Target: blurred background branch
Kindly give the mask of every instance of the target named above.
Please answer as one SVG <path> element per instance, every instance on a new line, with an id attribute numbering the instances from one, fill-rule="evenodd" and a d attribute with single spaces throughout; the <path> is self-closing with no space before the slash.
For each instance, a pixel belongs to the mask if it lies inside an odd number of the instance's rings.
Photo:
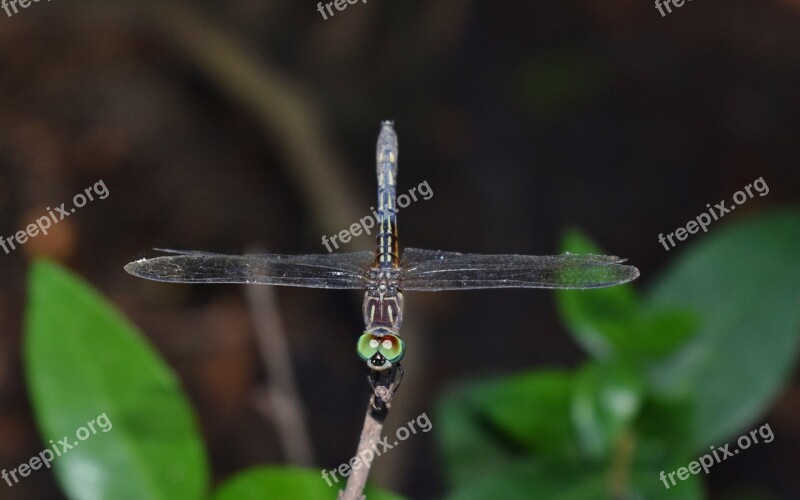
<path id="1" fill-rule="evenodd" d="M 265 387 L 256 388 L 254 396 L 256 405 L 260 412 L 274 423 L 288 463 L 300 466 L 311 466 L 315 464 L 309 430 L 301 398 L 297 388 L 291 362 L 292 356 L 286 332 L 282 324 L 276 296 L 273 288 L 268 286 L 250 286 L 244 287 L 262 362 L 267 373 L 267 379 Z"/>

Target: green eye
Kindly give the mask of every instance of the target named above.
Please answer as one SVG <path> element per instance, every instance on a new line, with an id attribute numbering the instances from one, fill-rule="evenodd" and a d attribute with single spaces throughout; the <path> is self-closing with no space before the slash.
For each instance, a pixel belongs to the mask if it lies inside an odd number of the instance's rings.
<path id="1" fill-rule="evenodd" d="M 405 348 L 404 347 L 404 342 L 398 337 L 394 335 L 385 335 L 378 339 L 379 343 L 378 349 L 383 356 L 387 358 L 388 361 L 393 362 L 399 361 L 403 357 Z"/>
<path id="2" fill-rule="evenodd" d="M 360 358 L 365 361 L 369 360 L 379 349 L 380 344 L 377 338 L 373 335 L 369 333 L 365 333 L 359 337 L 357 344 L 357 351 Z"/>
<path id="3" fill-rule="evenodd" d="M 403 340 L 394 335 L 385 335 L 378 337 L 370 333 L 365 333 L 359 337 L 357 344 L 357 351 L 359 356 L 362 360 L 367 361 L 379 351 L 388 361 L 393 362 L 399 361 L 403 357 L 405 348 Z"/>

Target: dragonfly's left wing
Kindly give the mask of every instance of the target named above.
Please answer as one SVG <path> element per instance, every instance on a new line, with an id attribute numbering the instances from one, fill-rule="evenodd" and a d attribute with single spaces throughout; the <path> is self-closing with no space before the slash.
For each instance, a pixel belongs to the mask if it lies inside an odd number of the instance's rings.
<path id="1" fill-rule="evenodd" d="M 409 248 L 404 251 L 401 266 L 400 288 L 404 290 L 431 291 L 489 288 L 536 288 L 579 289 L 603 287 L 629 282 L 640 275 L 636 267 L 623 265 L 624 260 L 614 256 L 566 254 L 550 256 L 498 255 L 466 254 Z"/>
<path id="2" fill-rule="evenodd" d="M 336 254 L 289 255 L 273 254 L 249 255 L 228 255 L 191 251 L 161 250 L 175 254 L 131 262 L 125 266 L 125 270 L 132 275 L 157 281 L 191 283 L 242 283 L 280 285 L 317 288 L 358 289 L 367 287 L 368 270 L 374 259 L 373 253 L 368 251 Z"/>

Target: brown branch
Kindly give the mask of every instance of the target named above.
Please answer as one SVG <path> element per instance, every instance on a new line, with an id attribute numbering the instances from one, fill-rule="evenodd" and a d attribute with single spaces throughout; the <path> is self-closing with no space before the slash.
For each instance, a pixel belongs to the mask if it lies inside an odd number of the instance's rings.
<path id="1" fill-rule="evenodd" d="M 262 362 L 267 372 L 267 385 L 256 392 L 255 403 L 261 413 L 272 421 L 277 429 L 277 433 L 288 462 L 300 466 L 308 466 L 314 463 L 312 446 L 304 411 L 292 370 L 290 349 L 277 306 L 275 293 L 270 286 L 247 286 L 245 288 Z"/>
<path id="2" fill-rule="evenodd" d="M 380 377 L 375 387 L 367 408 L 366 415 L 355 457 L 359 460 L 360 465 L 353 464 L 346 486 L 345 490 L 339 492 L 338 500 L 365 500 L 366 498 L 363 493 L 373 462 L 377 455 L 377 447 L 390 406 L 390 402 L 402 379 L 402 369 L 400 369 L 399 378 L 394 380 L 396 372 L 394 368 L 386 372 L 381 372 L 378 376 Z"/>
<path id="3" fill-rule="evenodd" d="M 614 445 L 614 452 L 609 473 L 609 481 L 610 497 L 613 499 L 623 499 L 628 497 L 630 477 L 631 462 L 635 447 L 635 438 L 633 434 L 630 430 L 625 430 Z"/>
<path id="4" fill-rule="evenodd" d="M 361 465 L 357 468 L 353 468 L 351 474 L 348 479 L 345 490 L 339 492 L 338 500 L 362 500 L 366 498 L 363 493 L 374 458 L 374 454 L 370 454 L 371 459 L 365 459 L 368 450 L 373 450 L 380 439 L 383 427 L 383 422 L 386 415 L 381 416 L 372 415 L 371 408 L 367 411 L 356 455 L 361 460 Z"/>

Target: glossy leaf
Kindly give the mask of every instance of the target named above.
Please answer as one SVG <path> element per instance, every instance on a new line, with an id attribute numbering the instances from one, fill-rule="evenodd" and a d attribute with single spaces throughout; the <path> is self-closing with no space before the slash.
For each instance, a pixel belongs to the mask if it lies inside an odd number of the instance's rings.
<path id="1" fill-rule="evenodd" d="M 273 466 L 255 468 L 241 473 L 222 484 L 213 496 L 213 500 L 270 500 L 274 499 L 289 500 L 328 500 L 336 498 L 339 490 L 344 488 L 344 481 L 341 476 L 337 476 L 338 482 L 331 478 L 329 470 L 327 482 L 320 471 L 288 467 Z M 367 486 L 365 493 L 368 500 L 403 500 L 403 497 L 389 493 Z"/>
<path id="2" fill-rule="evenodd" d="M 54 460 L 53 467 L 63 490 L 71 500 L 111 499 L 120 500 L 196 499 L 203 497 L 208 481 L 207 459 L 190 406 L 175 376 L 141 334 L 109 303 L 81 279 L 53 263 L 39 261 L 33 264 L 30 274 L 24 350 L 28 387 L 43 443 L 64 438 L 79 444 Z M 107 432 L 100 431 L 83 441 L 76 439 L 78 430 L 103 413 L 112 425 Z"/>
<path id="3" fill-rule="evenodd" d="M 614 446 L 634 420 L 637 415 L 642 402 L 643 383 L 637 374 L 619 365 L 605 365 L 590 363 L 578 373 L 571 405 L 571 418 L 576 430 L 582 450 L 586 456 L 595 460 L 608 458 L 613 451 Z"/>
<path id="4" fill-rule="evenodd" d="M 628 494 L 625 498 L 641 498 L 651 500 L 673 500 L 677 498 L 684 500 L 700 500 L 705 498 L 703 490 L 704 473 L 701 469 L 698 475 L 691 474 L 688 470 L 684 472 L 680 469 L 691 464 L 692 458 L 677 460 L 673 457 L 662 456 L 650 458 L 647 463 L 643 463 L 642 455 L 646 454 L 648 449 L 646 446 L 640 446 L 633 469 L 629 479 Z M 677 474 L 679 470 L 685 479 L 681 480 Z M 664 479 L 661 478 L 661 472 L 664 472 Z M 673 473 L 672 478 L 667 475 Z"/>
<path id="5" fill-rule="evenodd" d="M 621 498 L 639 498 L 651 500 L 670 500 L 676 498 L 684 500 L 699 500 L 703 498 L 701 476 L 690 475 L 686 480 L 680 481 L 673 471 L 689 464 L 690 459 L 676 460 L 672 457 L 658 454 L 646 443 L 635 443 L 630 456 L 616 455 L 610 463 L 590 465 L 572 460 L 561 460 L 538 456 L 518 457 L 491 473 L 474 476 L 454 485 L 452 493 L 446 496 L 446 500 L 481 500 L 499 498 L 513 500 L 535 499 L 562 500 L 613 500 Z M 666 474 L 673 472 L 674 485 L 667 479 L 668 489 L 660 479 L 661 470 Z"/>
<path id="6" fill-rule="evenodd" d="M 567 500 L 633 498 L 699 500 L 702 496 L 701 479 L 693 476 L 667 490 L 658 479 L 660 471 L 670 472 L 689 463 L 690 458 L 684 460 L 686 435 L 679 433 L 687 415 L 683 407 L 644 399 L 642 382 L 637 375 L 621 367 L 590 365 L 575 375 L 552 371 L 514 376 L 498 381 L 482 382 L 454 391 L 441 404 L 438 416 L 442 451 L 450 486 L 448 500 L 460 500 L 550 498 Z M 576 423 L 579 441 L 585 452 L 587 432 L 599 444 L 603 455 L 586 461 L 581 459 L 570 415 L 576 406 L 590 418 L 580 417 Z M 644 418 L 645 426 L 637 425 Z"/>
<path id="7" fill-rule="evenodd" d="M 620 358 L 631 364 L 644 364 L 670 353 L 688 338 L 697 329 L 697 319 L 689 309 L 673 307 L 650 307 L 643 303 L 632 284 L 628 284 L 588 291 L 562 290 L 556 292 L 557 304 L 561 317 L 577 341 L 595 358 L 601 360 Z M 601 249 L 584 234 L 574 230 L 567 233 L 562 242 L 561 251 L 576 253 L 604 253 Z"/>
<path id="8" fill-rule="evenodd" d="M 786 381 L 797 359 L 800 344 L 800 212 L 787 210 L 741 221 L 737 220 L 706 234 L 696 235 L 693 243 L 667 270 L 650 295 L 653 306 L 685 308 L 694 311 L 702 320 L 697 334 L 651 373 L 652 387 L 663 394 L 687 398 L 694 410 L 692 415 L 693 443 L 698 449 L 725 440 L 746 427 L 764 412 Z"/>
<path id="9" fill-rule="evenodd" d="M 446 500 L 475 500 L 498 499 L 518 500 L 529 499 L 568 500 L 596 500 L 611 497 L 607 496 L 608 480 L 601 469 L 581 466 L 571 462 L 544 460 L 540 458 L 518 459 L 493 473 L 471 478 L 455 486 L 452 494 L 447 496 Z"/>
<path id="10" fill-rule="evenodd" d="M 688 465 L 697 455 L 691 444 L 691 431 L 692 407 L 688 401 L 664 400 L 649 395 L 644 401 L 634 426 L 633 437 L 633 453 L 630 477 L 628 478 L 629 488 L 634 498 L 660 499 L 670 500 L 676 498 L 691 500 L 704 498 L 702 485 L 704 481 L 703 474 L 689 476 L 685 481 L 676 476 L 666 478 L 666 487 L 660 476 L 662 471 L 666 475 Z"/>
<path id="11" fill-rule="evenodd" d="M 437 435 L 445 468 L 446 481 L 453 487 L 466 483 L 478 477 L 499 472 L 513 458 L 506 445 L 493 434 L 491 428 L 483 425 L 476 403 L 471 397 L 470 388 L 464 387 L 452 391 L 439 403 L 435 420 L 440 423 Z M 513 444 L 514 449 L 518 449 L 521 445 Z"/>
<path id="12" fill-rule="evenodd" d="M 569 421 L 562 418 L 568 414 L 573 382 L 573 376 L 555 371 L 541 371 L 535 373 L 513 376 L 496 385 L 479 388 L 474 395 L 480 403 L 480 413 L 485 422 L 490 423 L 496 432 L 533 450 L 549 452 L 564 450 L 574 443 L 574 437 Z"/>
<path id="13" fill-rule="evenodd" d="M 482 382 L 453 391 L 440 405 L 437 418 L 442 423 L 438 434 L 446 463 L 449 480 L 454 485 L 464 481 L 471 481 L 480 476 L 499 473 L 521 454 L 537 452 L 566 457 L 577 457 L 577 447 L 569 418 L 569 410 L 573 387 L 573 376 L 553 370 L 515 376 L 499 381 Z"/>

